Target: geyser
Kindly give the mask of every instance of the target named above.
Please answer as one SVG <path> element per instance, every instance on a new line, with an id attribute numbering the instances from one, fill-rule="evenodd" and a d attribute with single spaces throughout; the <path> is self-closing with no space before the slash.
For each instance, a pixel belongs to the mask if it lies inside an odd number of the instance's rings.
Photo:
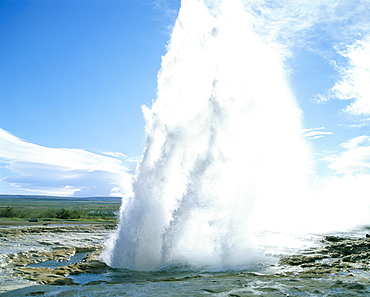
<path id="1" fill-rule="evenodd" d="M 133 185 L 134 197 L 121 209 L 119 229 L 104 254 L 105 261 L 111 266 L 139 270 L 152 270 L 168 264 L 177 263 L 202 267 L 222 267 L 249 262 L 251 253 L 250 230 L 268 224 L 275 226 L 284 216 L 281 206 L 299 200 L 306 187 L 306 176 L 309 169 L 308 150 L 301 134 L 301 113 L 289 89 L 281 59 L 276 50 L 259 35 L 254 32 L 254 19 L 244 8 L 241 0 L 226 0 L 211 4 L 206 1 L 194 0 L 183 0 L 158 77 L 158 96 L 151 108 L 143 108 L 146 120 L 147 146 Z"/>

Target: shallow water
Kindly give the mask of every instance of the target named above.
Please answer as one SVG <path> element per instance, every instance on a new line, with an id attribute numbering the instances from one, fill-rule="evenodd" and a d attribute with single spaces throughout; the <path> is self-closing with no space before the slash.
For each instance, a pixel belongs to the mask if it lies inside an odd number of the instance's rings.
<path id="1" fill-rule="evenodd" d="M 34 267 L 38 267 L 55 268 L 73 264 L 82 261 L 85 256 L 89 254 L 87 253 L 76 253 L 72 256 L 71 256 L 69 260 L 63 261 L 57 261 L 53 260 L 42 262 L 31 264 L 27 266 Z"/>
<path id="2" fill-rule="evenodd" d="M 74 280 L 82 282 L 80 286 L 36 286 L 7 293 L 3 296 L 24 296 L 37 293 L 42 296 L 160 296 L 339 296 L 367 296 L 370 292 L 368 280 L 370 274 L 353 276 L 350 280 L 343 277 L 334 276 L 326 278 L 307 279 L 290 276 L 265 274 L 246 271 L 226 271 L 214 273 L 206 272 L 176 272 L 172 271 L 141 273 L 129 271 L 119 271 L 102 275 L 77 275 Z"/>
<path id="3" fill-rule="evenodd" d="M 25 226 L 11 227 L 0 227 L 0 294 L 18 288 L 28 287 L 36 284 L 35 282 L 29 281 L 13 275 L 13 271 L 10 267 L 9 262 L 18 257 L 23 253 L 46 252 L 51 252 L 54 248 L 67 247 L 96 246 L 102 245 L 110 233 L 109 230 L 100 229 L 95 231 L 83 230 L 77 230 L 81 227 L 87 227 L 82 225 L 76 228 L 75 232 L 61 232 L 55 233 L 51 231 L 58 227 L 70 227 L 67 225 L 59 226 L 54 226 L 50 227 L 50 232 L 47 232 L 48 227 L 45 227 L 43 232 L 21 233 L 15 231 L 26 227 Z M 77 253 L 66 261 L 48 261 L 41 263 L 31 264 L 28 266 L 39 267 L 46 267 L 53 268 L 66 265 L 79 261 L 87 253 Z M 14 234 L 8 236 L 4 236 L 2 230 L 14 230 Z M 33 227 L 28 227 L 37 230 L 38 226 Z"/>

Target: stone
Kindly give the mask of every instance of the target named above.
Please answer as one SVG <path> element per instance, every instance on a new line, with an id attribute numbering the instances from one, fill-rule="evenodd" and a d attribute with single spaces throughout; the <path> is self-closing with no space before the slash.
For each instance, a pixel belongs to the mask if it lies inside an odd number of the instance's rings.
<path id="1" fill-rule="evenodd" d="M 108 282 L 104 281 L 98 280 L 100 281 L 91 281 L 83 285 L 85 286 L 89 286 L 103 284 Z"/>
<path id="2" fill-rule="evenodd" d="M 81 253 L 92 252 L 96 251 L 98 247 L 92 246 L 82 246 L 80 247 L 75 247 L 75 252 L 77 253 Z"/>
<path id="3" fill-rule="evenodd" d="M 54 278 L 53 280 L 46 283 L 47 284 L 52 285 L 56 285 L 60 286 L 65 285 L 79 285 L 79 284 L 74 282 L 71 278 L 65 277 L 57 277 L 59 278 Z"/>
<path id="4" fill-rule="evenodd" d="M 344 238 L 336 236 L 332 236 L 328 235 L 330 236 L 325 236 L 324 239 L 325 241 L 332 242 L 338 242 L 346 239 L 344 239 Z"/>
<path id="5" fill-rule="evenodd" d="M 281 257 L 280 264 L 286 265 L 290 265 L 295 266 L 308 263 L 312 263 L 315 262 L 315 258 L 310 256 L 298 255 L 295 255 L 291 256 L 286 256 L 282 258 Z"/>

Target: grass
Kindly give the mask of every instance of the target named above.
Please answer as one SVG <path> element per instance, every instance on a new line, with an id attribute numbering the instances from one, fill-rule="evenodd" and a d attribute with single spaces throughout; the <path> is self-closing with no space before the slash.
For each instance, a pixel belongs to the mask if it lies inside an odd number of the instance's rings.
<path id="1" fill-rule="evenodd" d="M 121 204 L 120 198 L 116 197 L 101 197 L 85 198 L 63 197 L 37 196 L 23 196 L 1 195 L 0 198 L 0 218 L 10 218 L 29 219 L 33 218 L 44 219 L 56 219 L 85 221 L 108 220 L 115 221 Z"/>

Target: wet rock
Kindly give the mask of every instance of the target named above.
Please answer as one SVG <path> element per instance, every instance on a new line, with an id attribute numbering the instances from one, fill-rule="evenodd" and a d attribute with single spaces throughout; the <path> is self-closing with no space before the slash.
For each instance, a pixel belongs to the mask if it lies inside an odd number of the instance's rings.
<path id="1" fill-rule="evenodd" d="M 345 268 L 346 269 L 350 268 L 350 265 L 347 263 L 343 263 L 343 261 L 341 260 L 340 260 L 333 262 L 331 265 L 331 267 L 335 268 L 339 268 L 341 269 Z"/>
<path id="2" fill-rule="evenodd" d="M 96 255 L 91 256 L 86 258 L 80 262 L 66 266 L 59 267 L 54 269 L 50 268 L 42 267 L 29 267 L 14 268 L 14 274 L 28 280 L 35 281 L 41 284 L 58 285 L 74 285 L 76 284 L 72 279 L 67 277 L 69 275 L 75 275 L 83 273 L 101 273 L 106 271 L 111 268 L 105 264 L 105 263 L 95 259 Z"/>
<path id="3" fill-rule="evenodd" d="M 363 284 L 354 282 L 350 282 L 336 281 L 333 286 L 336 287 L 343 287 L 352 290 L 361 291 L 366 289 L 366 286 Z"/>
<path id="4" fill-rule="evenodd" d="M 74 264 L 70 265 L 66 268 L 69 272 L 70 274 L 74 275 L 84 273 L 93 273 L 97 274 L 102 273 L 110 269 L 110 267 L 105 263 L 98 260 L 93 260 L 89 261 L 84 261 Z"/>
<path id="5" fill-rule="evenodd" d="M 100 248 L 103 248 L 100 246 L 82 246 L 80 247 L 75 247 L 75 249 L 76 253 L 80 253 L 93 252 Z"/>
<path id="6" fill-rule="evenodd" d="M 345 240 L 346 239 L 341 237 L 335 236 L 325 236 L 324 239 L 325 241 L 330 242 L 337 242 Z"/>
<path id="7" fill-rule="evenodd" d="M 336 252 L 332 253 L 328 253 L 328 255 L 332 258 L 338 258 L 342 255 L 339 253 L 334 253 Z"/>
<path id="8" fill-rule="evenodd" d="M 103 284 L 108 282 L 104 281 L 98 280 L 100 281 L 91 281 L 83 285 L 86 286 L 98 285 Z"/>
<path id="9" fill-rule="evenodd" d="M 310 252 L 316 254 L 311 256 L 299 255 L 295 255 L 283 257 L 280 261 L 280 264 L 294 266 L 299 266 L 305 270 L 300 271 L 298 275 L 302 277 L 316 277 L 319 275 L 344 274 L 343 273 L 349 274 L 350 269 L 356 269 L 367 270 L 370 263 L 370 240 L 365 238 L 360 239 L 331 236 L 326 236 L 323 241 L 325 246 Z"/>
<path id="10" fill-rule="evenodd" d="M 2 229 L 0 233 L 0 238 L 1 242 L 9 241 L 12 242 L 30 242 L 30 250 L 27 251 L 27 245 L 14 248 L 23 252 L 15 252 L 1 255 L 1 263 L 9 272 L 8 277 L 12 279 L 18 279 L 22 278 L 26 285 L 28 280 L 44 286 L 70 286 L 77 285 L 71 276 L 83 273 L 99 273 L 104 272 L 110 269 L 106 264 L 98 260 L 97 257 L 103 248 L 101 241 L 104 234 L 110 233 L 106 230 L 111 230 L 116 228 L 116 224 L 110 224 L 104 225 L 100 224 L 56 226 L 51 224 L 46 226 L 11 227 Z M 71 259 L 77 253 L 85 253 L 85 258 L 79 263 L 63 266 L 55 267 L 59 265 L 55 263 L 44 263 L 48 267 L 30 266 L 32 264 L 51 261 L 56 261 L 63 265 L 63 262 Z M 100 281 L 88 283 L 89 288 L 95 285 L 99 285 Z M 9 290 L 7 288 L 1 287 L 0 292 Z M 69 236 L 68 232 L 72 235 L 70 240 L 65 238 Z M 14 296 L 29 296 L 21 294 L 20 295 L 14 294 Z M 36 293 L 44 290 L 38 290 Z"/>
<path id="11" fill-rule="evenodd" d="M 356 253 L 343 257 L 342 261 L 347 262 L 364 262 L 366 263 L 370 261 L 370 252 L 359 252 L 361 253 Z"/>
<path id="12" fill-rule="evenodd" d="M 55 271 L 53 269 L 44 267 L 34 268 L 36 267 L 25 267 L 23 268 L 15 268 L 14 270 L 17 275 L 23 274 L 24 275 L 34 275 L 43 274 L 54 275 L 55 273 Z"/>
<path id="13" fill-rule="evenodd" d="M 298 255 L 294 255 L 292 256 L 288 256 L 284 257 L 280 260 L 280 264 L 286 265 L 290 265 L 295 266 L 304 264 L 308 263 L 312 263 L 315 262 L 315 258 L 310 256 Z"/>
<path id="14" fill-rule="evenodd" d="M 79 285 L 79 284 L 74 282 L 71 278 L 65 277 L 57 277 L 59 278 L 54 278 L 54 279 L 50 281 L 45 283 L 45 284 L 54 285 L 59 285 L 57 286 L 66 285 Z"/>
<path id="15" fill-rule="evenodd" d="M 44 296 L 45 292 L 46 291 L 37 291 L 35 292 L 31 292 L 26 295 L 27 296 Z"/>
<path id="16" fill-rule="evenodd" d="M 37 243 L 41 244 L 39 245 L 43 245 L 50 246 L 54 244 L 54 243 L 50 241 L 37 241 Z"/>
<path id="17" fill-rule="evenodd" d="M 219 288 L 206 289 L 202 289 L 202 291 L 204 291 L 208 293 L 217 294 L 221 294 L 221 293 L 229 291 L 229 288 L 227 287 L 217 287 Z"/>
<path id="18" fill-rule="evenodd" d="M 53 248 L 53 253 L 52 251 L 53 257 L 53 259 L 57 261 L 64 261 L 68 260 L 74 255 L 76 251 L 75 248 L 71 248 L 55 247 L 57 248 Z"/>
<path id="19" fill-rule="evenodd" d="M 51 260 L 53 259 L 52 253 L 48 252 L 42 252 L 44 251 L 39 252 L 35 251 L 28 251 L 26 252 L 22 252 L 9 254 L 4 256 L 3 257 L 7 264 L 11 266 L 23 266 L 40 262 Z"/>
<path id="20" fill-rule="evenodd" d="M 29 280 L 36 281 L 43 284 L 51 284 L 53 285 L 62 282 L 66 284 L 71 281 L 60 277 L 66 277 L 69 275 L 75 275 L 83 273 L 101 273 L 106 271 L 110 269 L 108 265 L 96 259 L 100 252 L 101 251 L 96 251 L 89 254 L 80 262 L 68 265 L 55 268 L 55 269 L 43 267 L 31 267 L 26 265 L 31 261 L 26 262 L 18 261 L 14 266 L 15 275 L 20 276 L 24 278 Z M 67 259 L 76 252 L 74 248 L 57 248 L 53 253 L 51 258 L 54 260 L 58 260 L 63 261 Z M 58 276 L 58 280 L 56 280 L 56 276 Z"/>
<path id="21" fill-rule="evenodd" d="M 49 268 L 41 267 L 42 268 L 26 267 L 21 268 L 15 268 L 13 273 L 17 276 L 20 276 L 25 279 L 36 282 L 40 284 L 59 285 L 78 285 L 72 279 L 65 276 L 63 272 Z"/>
<path id="22" fill-rule="evenodd" d="M 356 254 L 364 252 L 369 252 L 370 250 L 370 241 L 366 239 L 355 239 L 343 238 L 339 241 L 333 242 L 329 242 L 325 249 L 329 253 L 338 255 L 342 257 L 344 256 Z M 321 251 L 324 252 L 324 250 Z"/>

